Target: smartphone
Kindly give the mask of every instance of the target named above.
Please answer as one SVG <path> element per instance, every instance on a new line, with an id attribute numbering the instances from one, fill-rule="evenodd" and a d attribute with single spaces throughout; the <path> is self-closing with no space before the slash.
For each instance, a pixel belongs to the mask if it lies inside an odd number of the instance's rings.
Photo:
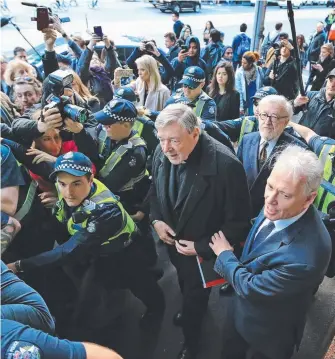
<path id="1" fill-rule="evenodd" d="M 36 16 L 37 26 L 37 30 L 41 31 L 42 30 L 49 27 L 50 21 L 49 16 L 49 12 L 47 7 L 37 7 L 36 11 L 37 11 Z"/>
<path id="2" fill-rule="evenodd" d="M 94 26 L 93 29 L 94 33 L 102 39 L 103 37 L 102 27 L 100 26 Z"/>
<path id="3" fill-rule="evenodd" d="M 186 45 L 182 45 L 181 48 L 183 52 L 187 52 L 188 50 L 188 46 Z"/>

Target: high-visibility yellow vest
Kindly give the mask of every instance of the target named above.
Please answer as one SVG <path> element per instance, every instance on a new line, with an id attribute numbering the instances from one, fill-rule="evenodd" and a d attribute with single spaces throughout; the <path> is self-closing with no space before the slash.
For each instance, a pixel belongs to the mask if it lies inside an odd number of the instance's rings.
<path id="1" fill-rule="evenodd" d="M 97 205 L 107 203 L 112 203 L 119 207 L 122 214 L 123 221 L 123 225 L 120 229 L 114 236 L 110 237 L 104 242 L 100 245 L 107 245 L 113 240 L 117 238 L 122 235 L 127 234 L 130 241 L 131 239 L 131 235 L 135 232 L 137 228 L 134 222 L 128 213 L 124 209 L 118 198 L 109 191 L 107 187 L 98 180 L 94 179 L 94 183 L 96 187 L 94 193 L 79 206 L 74 213 L 79 212 L 83 212 L 90 215 Z M 66 223 L 68 232 L 70 235 L 74 235 L 78 231 L 87 227 L 87 225 L 89 218 L 85 219 L 80 223 L 74 223 L 72 216 L 68 218 L 65 211 L 64 206 L 65 205 L 63 197 L 59 193 L 55 216 L 62 223 Z M 57 191 L 59 186 L 56 183 Z"/>
<path id="2" fill-rule="evenodd" d="M 103 167 L 99 172 L 99 176 L 103 179 L 109 175 L 109 174 L 121 160 L 124 155 L 131 149 L 135 147 L 139 147 L 141 146 L 146 147 L 145 141 L 141 138 L 137 132 L 133 136 L 129 138 L 128 143 L 120 146 L 113 151 L 108 158 L 105 163 Z M 144 178 L 145 176 L 149 176 L 149 172 L 144 169 L 136 178 L 133 178 L 122 187 L 119 192 L 133 189 L 134 185 Z M 104 150 L 100 146 L 100 141 L 104 136 L 99 134 L 99 149 Z M 104 144 L 107 137 L 107 135 L 104 139 Z"/>
<path id="3" fill-rule="evenodd" d="M 320 186 L 318 190 L 317 196 L 314 203 L 318 210 L 326 214 L 327 214 L 327 208 L 330 202 L 335 201 L 335 171 L 333 171 L 333 162 L 332 157 L 335 156 L 335 145 L 325 144 L 320 154 L 319 159 L 323 163 L 324 167 L 324 172 L 323 179 Z"/>
<path id="4" fill-rule="evenodd" d="M 253 132 L 255 126 L 255 122 L 249 119 L 247 118 L 249 117 L 245 117 L 242 122 L 241 130 L 240 131 L 239 141 L 240 143 L 243 137 L 243 136 L 249 133 Z"/>

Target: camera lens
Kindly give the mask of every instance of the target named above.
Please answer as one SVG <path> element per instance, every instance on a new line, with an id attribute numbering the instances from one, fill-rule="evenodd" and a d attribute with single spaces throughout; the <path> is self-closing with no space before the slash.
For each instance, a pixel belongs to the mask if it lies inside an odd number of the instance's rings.
<path id="1" fill-rule="evenodd" d="M 87 110 L 84 108 L 74 105 L 68 105 L 64 106 L 64 113 L 65 113 L 67 117 L 71 118 L 73 121 L 81 123 L 85 123 L 87 120 L 89 115 Z"/>

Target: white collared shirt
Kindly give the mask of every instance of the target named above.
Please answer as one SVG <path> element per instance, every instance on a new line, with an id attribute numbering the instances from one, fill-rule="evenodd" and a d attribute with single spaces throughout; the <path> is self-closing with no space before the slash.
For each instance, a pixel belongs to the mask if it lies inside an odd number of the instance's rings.
<path id="1" fill-rule="evenodd" d="M 288 227 L 292 224 L 296 222 L 298 220 L 304 215 L 308 208 L 299 214 L 293 217 L 284 219 L 281 219 L 274 221 L 273 222 L 275 226 L 275 228 L 268 236 L 268 237 Z M 270 220 L 266 218 L 261 225 L 258 230 L 256 234 L 256 236 L 263 227 L 267 225 L 270 221 Z"/>
<path id="2" fill-rule="evenodd" d="M 276 138 L 269 141 L 266 140 L 261 137 L 259 149 L 259 156 L 261 152 L 266 141 L 268 144 L 266 151 L 267 155 L 266 158 L 269 158 L 274 148 L 275 147 L 279 137 Z"/>

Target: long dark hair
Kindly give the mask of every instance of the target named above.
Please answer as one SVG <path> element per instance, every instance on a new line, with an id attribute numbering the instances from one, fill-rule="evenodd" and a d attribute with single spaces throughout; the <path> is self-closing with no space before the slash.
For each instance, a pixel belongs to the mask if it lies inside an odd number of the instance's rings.
<path id="1" fill-rule="evenodd" d="M 206 31 L 207 27 L 207 23 L 211 24 L 210 25 L 210 27 L 209 32 L 210 30 L 215 28 L 212 22 L 213 21 L 207 21 L 205 25 L 204 32 Z"/>
<path id="2" fill-rule="evenodd" d="M 235 75 L 233 65 L 229 62 L 220 62 L 216 67 L 214 71 L 209 91 L 209 96 L 213 98 L 214 97 L 218 94 L 220 90 L 219 85 L 216 78 L 218 70 L 222 68 L 226 70 L 228 77 L 228 79 L 226 85 L 226 92 L 229 93 L 233 92 L 235 89 Z"/>
<path id="3" fill-rule="evenodd" d="M 303 34 L 298 34 L 300 35 L 297 35 L 297 44 L 300 50 L 302 50 L 304 48 L 305 38 Z M 298 40 L 301 40 L 301 45 L 299 45 L 299 41 Z"/>

